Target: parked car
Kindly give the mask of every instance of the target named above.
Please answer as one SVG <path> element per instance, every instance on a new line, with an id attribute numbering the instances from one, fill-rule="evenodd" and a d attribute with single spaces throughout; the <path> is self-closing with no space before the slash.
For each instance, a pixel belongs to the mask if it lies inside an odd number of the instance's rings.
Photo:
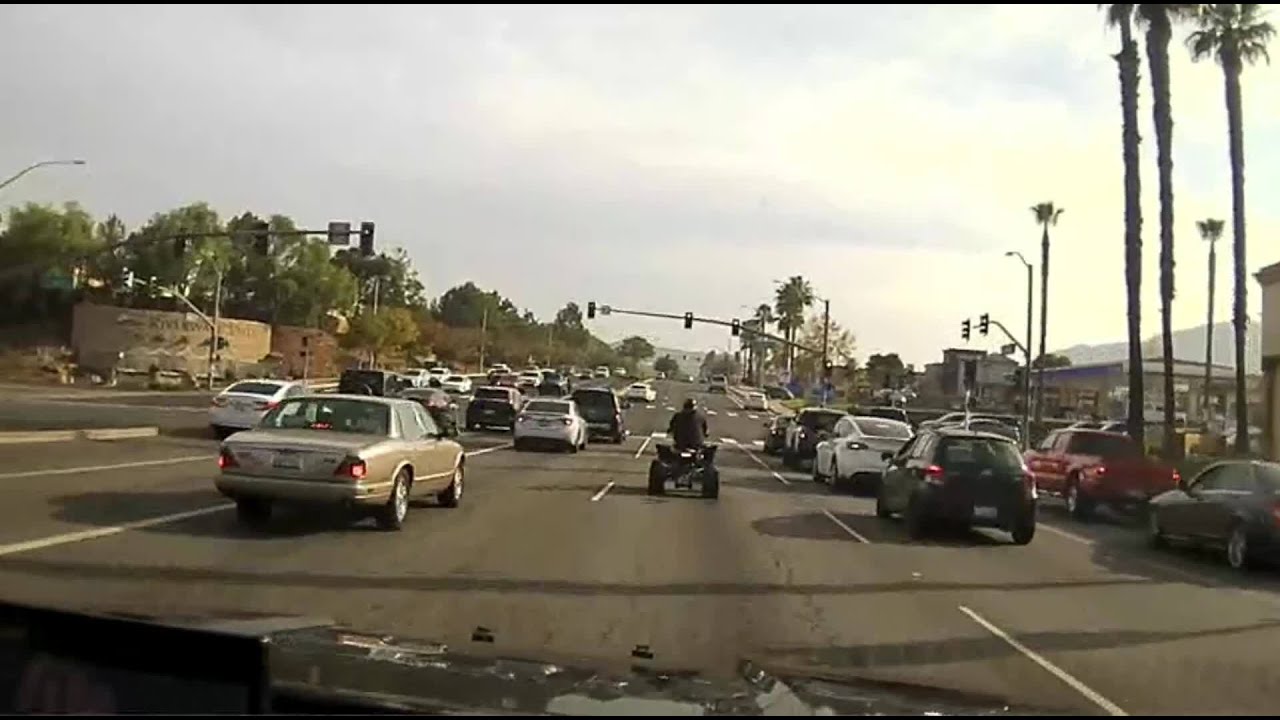
<path id="1" fill-rule="evenodd" d="M 221 439 L 237 431 L 251 428 L 257 425 L 266 413 L 284 399 L 303 395 L 307 393 L 305 382 L 277 380 L 247 380 L 234 383 L 212 398 L 209 410 L 209 423 L 216 436 Z"/>
<path id="2" fill-rule="evenodd" d="M 956 427 L 925 429 L 900 448 L 896 455 L 886 451 L 883 456 L 889 461 L 877 494 L 876 513 L 881 519 L 901 514 L 911 539 L 921 539 L 939 524 L 999 528 L 1010 533 L 1015 544 L 1024 545 L 1032 541 L 1036 528 L 1036 484 L 1023 464 L 1017 445 L 1005 437 Z"/>
<path id="3" fill-rule="evenodd" d="M 539 446 L 554 446 L 569 452 L 576 452 L 587 447 L 589 436 L 586 423 L 573 399 L 549 399 L 537 398 L 525 403 L 516 418 L 513 445 L 515 450 L 520 451 Z"/>
<path id="4" fill-rule="evenodd" d="M 514 430 L 517 416 L 522 400 L 519 392 L 513 388 L 507 387 L 483 386 L 474 390 L 473 396 L 466 409 L 465 426 L 468 431 L 481 427 L 491 427 L 498 426 Z"/>
<path id="5" fill-rule="evenodd" d="M 1262 562 L 1274 563 L 1280 556 L 1280 526 L 1277 522 L 1277 499 L 1280 495 L 1280 463 L 1246 460 L 1227 460 L 1209 465 L 1189 480 L 1151 499 L 1148 517 L 1148 537 L 1154 546 L 1163 547 L 1173 542 L 1210 547 L 1222 551 L 1228 564 L 1234 569 L 1243 570 Z"/>
<path id="6" fill-rule="evenodd" d="M 430 496 L 446 507 L 456 507 L 462 497 L 464 458 L 463 448 L 444 434 L 421 404 L 408 399 L 328 394 L 288 398 L 268 412 L 256 429 L 231 436 L 220 445 L 216 489 L 235 501 L 240 520 L 258 526 L 269 520 L 274 504 L 326 505 L 344 508 L 358 515 L 372 514 L 381 528 L 395 530 L 406 520 L 411 496 Z"/>
<path id="7" fill-rule="evenodd" d="M 603 387 L 586 388 L 581 386 L 572 392 L 571 398 L 576 404 L 581 415 L 586 420 L 588 432 L 591 437 L 606 437 L 616 444 L 621 444 L 625 439 L 627 433 L 621 400 L 611 389 Z"/>

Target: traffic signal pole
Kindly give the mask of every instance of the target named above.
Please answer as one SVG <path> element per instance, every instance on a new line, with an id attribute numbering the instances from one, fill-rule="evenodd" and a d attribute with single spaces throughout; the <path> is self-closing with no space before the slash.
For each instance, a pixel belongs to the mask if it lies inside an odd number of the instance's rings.
<path id="1" fill-rule="evenodd" d="M 810 347 L 790 340 L 748 327 L 739 322 L 727 321 L 715 318 L 694 315 L 690 313 L 682 314 L 677 314 L 615 308 L 607 305 L 599 305 L 599 312 L 603 315 L 617 314 L 675 320 L 708 324 L 731 328 L 737 327 L 739 332 L 751 334 L 763 338 L 816 355 L 824 354 L 822 349 Z"/>

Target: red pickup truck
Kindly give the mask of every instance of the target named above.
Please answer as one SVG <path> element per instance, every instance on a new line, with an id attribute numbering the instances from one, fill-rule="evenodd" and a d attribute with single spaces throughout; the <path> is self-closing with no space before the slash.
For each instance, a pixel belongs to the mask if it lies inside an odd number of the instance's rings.
<path id="1" fill-rule="evenodd" d="M 1051 432 L 1038 448 L 1026 451 L 1024 461 L 1035 481 L 1039 492 L 1064 498 L 1071 516 L 1086 519 L 1098 504 L 1126 508 L 1143 504 L 1153 496 L 1178 486 L 1179 475 L 1176 469 L 1146 456 L 1139 445 L 1125 434 L 1092 430 L 1064 429 Z"/>

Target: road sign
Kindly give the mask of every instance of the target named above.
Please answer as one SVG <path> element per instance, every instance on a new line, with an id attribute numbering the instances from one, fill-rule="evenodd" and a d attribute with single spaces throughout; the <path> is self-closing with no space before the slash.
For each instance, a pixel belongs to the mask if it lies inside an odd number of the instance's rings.
<path id="1" fill-rule="evenodd" d="M 69 275 L 59 270 L 50 270 L 41 277 L 40 286 L 45 289 L 69 290 L 74 288 L 75 284 L 73 278 Z"/>
<path id="2" fill-rule="evenodd" d="M 348 245 L 351 228 L 350 222 L 329 222 L 328 227 L 328 243 L 331 245 Z"/>
<path id="3" fill-rule="evenodd" d="M 1010 355 L 1014 353 L 1017 349 L 1016 344 L 1010 343 L 1001 346 L 1001 350 L 1000 351 L 1002 355 Z"/>

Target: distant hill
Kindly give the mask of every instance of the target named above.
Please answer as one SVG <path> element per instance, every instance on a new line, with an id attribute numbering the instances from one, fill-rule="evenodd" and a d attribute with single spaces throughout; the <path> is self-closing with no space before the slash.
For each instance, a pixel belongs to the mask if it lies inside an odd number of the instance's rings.
<path id="1" fill-rule="evenodd" d="M 1127 343 L 1123 341 L 1094 345 L 1082 344 L 1051 352 L 1068 357 L 1074 365 L 1121 361 L 1127 359 Z M 1173 332 L 1174 359 L 1203 363 L 1205 359 L 1205 336 L 1206 324 Z M 1230 322 L 1214 324 L 1213 341 L 1214 349 L 1213 364 L 1234 367 L 1234 338 Z M 1261 334 L 1259 325 L 1255 320 L 1246 328 L 1246 372 L 1252 374 L 1261 373 Z M 1146 339 L 1143 345 L 1143 355 L 1147 360 L 1161 357 L 1161 338 L 1158 332 Z"/>

